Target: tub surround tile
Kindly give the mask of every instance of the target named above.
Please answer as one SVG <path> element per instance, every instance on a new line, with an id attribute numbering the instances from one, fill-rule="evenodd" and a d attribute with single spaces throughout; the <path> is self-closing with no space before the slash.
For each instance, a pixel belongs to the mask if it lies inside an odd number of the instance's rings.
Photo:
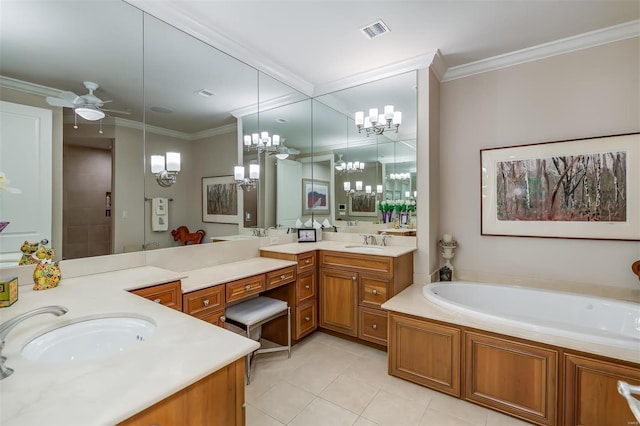
<path id="1" fill-rule="evenodd" d="M 575 350 L 581 351 L 636 363 L 640 363 L 640 352 L 633 350 L 580 341 L 533 331 L 507 324 L 498 319 L 485 319 L 474 315 L 451 311 L 437 305 L 424 298 L 422 292 L 423 284 L 413 284 L 383 304 L 383 308 L 389 310 L 416 316 L 489 331 Z"/>

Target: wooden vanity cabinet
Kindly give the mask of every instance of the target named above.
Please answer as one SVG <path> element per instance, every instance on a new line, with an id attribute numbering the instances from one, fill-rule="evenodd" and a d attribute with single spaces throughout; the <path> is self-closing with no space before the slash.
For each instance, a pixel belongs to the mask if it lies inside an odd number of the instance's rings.
<path id="1" fill-rule="evenodd" d="M 291 309 L 291 328 L 292 344 L 296 342 L 317 329 L 318 290 L 317 279 L 317 259 L 316 250 L 297 254 L 266 251 L 261 251 L 261 256 L 285 260 L 294 261 L 298 265 L 290 267 L 295 273 L 294 278 L 295 282 L 290 285 L 279 287 L 266 292 L 266 296 L 287 301 Z M 279 318 L 263 326 L 263 336 L 268 339 L 280 343 L 285 341 L 286 325 L 283 318 Z"/>
<path id="2" fill-rule="evenodd" d="M 386 346 L 388 325 L 387 312 L 380 307 L 384 302 L 410 285 L 413 279 L 413 252 L 397 257 L 338 252 L 320 250 L 320 319 L 319 323 L 321 327 L 381 345 Z"/>
<path id="3" fill-rule="evenodd" d="M 234 425 L 239 426 L 245 424 L 244 365 L 244 357 L 236 361 L 148 408 L 119 424 L 123 426 L 174 425 Z"/>
<path id="4" fill-rule="evenodd" d="M 181 280 L 171 282 L 129 291 L 132 293 L 176 310 L 182 311 L 182 299 Z"/>
<path id="5" fill-rule="evenodd" d="M 219 285 L 183 294 L 183 312 L 210 323 L 218 326 L 223 327 L 224 323 L 223 319 L 225 306 L 225 285 Z"/>
<path id="6" fill-rule="evenodd" d="M 260 293 L 266 290 L 265 279 L 265 274 L 261 274 L 229 282 L 225 284 L 226 292 L 226 303 L 243 299 Z"/>
<path id="7" fill-rule="evenodd" d="M 592 426 L 619 425 L 633 425 L 637 423 L 626 401 L 617 391 L 617 383 L 619 379 L 635 386 L 640 386 L 640 370 L 638 366 L 626 365 L 618 361 L 613 361 L 580 354 L 564 352 L 564 401 L 565 401 L 562 424 Z"/>

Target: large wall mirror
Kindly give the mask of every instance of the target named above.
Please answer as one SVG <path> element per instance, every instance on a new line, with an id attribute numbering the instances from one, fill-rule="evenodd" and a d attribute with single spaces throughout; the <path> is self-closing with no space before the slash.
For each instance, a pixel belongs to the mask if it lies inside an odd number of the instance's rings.
<path id="1" fill-rule="evenodd" d="M 415 191 L 415 73 L 390 78 L 313 99 L 124 2 L 24 1 L 3 3 L 0 32 L 0 98 L 1 103 L 0 170 L 21 193 L 0 190 L 0 221 L 11 222 L 0 234 L 0 266 L 14 266 L 19 259 L 21 242 L 47 239 L 59 260 L 176 246 L 169 230 L 185 225 L 192 231 L 205 229 L 207 243 L 211 237 L 247 232 L 247 228 L 292 227 L 301 222 L 376 221 L 375 215 L 352 207 L 343 189 L 344 177 L 334 171 L 338 158 L 360 157 L 367 167 L 362 174 L 364 186 L 385 187 L 376 199 L 402 197 Z M 366 136 L 354 129 L 353 112 L 391 103 L 404 113 L 400 133 Z M 167 153 L 180 153 L 180 168 L 173 185 L 161 186 L 151 168 L 151 156 L 164 156 L 166 166 Z M 230 209 L 221 215 L 207 215 L 203 189 L 208 181 L 223 182 Z M 234 166 L 253 164 L 261 166 L 254 190 L 235 189 Z M 23 116 L 45 125 L 49 115 L 48 141 L 8 124 Z M 92 110 L 98 101 L 105 115 L 103 119 L 86 119 L 73 112 L 79 101 Z M 271 139 L 271 148 L 262 150 L 253 146 L 253 135 Z M 156 209 L 158 200 L 164 200 L 167 220 L 161 224 Z M 407 172 L 412 176 L 402 182 L 390 182 L 388 176 Z M 41 150 L 38 143 L 48 145 L 51 151 Z M 15 106 L 31 108 L 26 114 Z"/>

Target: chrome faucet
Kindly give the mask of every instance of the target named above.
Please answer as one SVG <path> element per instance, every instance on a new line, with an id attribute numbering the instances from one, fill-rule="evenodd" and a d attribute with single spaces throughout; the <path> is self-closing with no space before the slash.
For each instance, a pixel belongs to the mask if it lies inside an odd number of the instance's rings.
<path id="1" fill-rule="evenodd" d="M 59 317 L 69 311 L 64 306 L 54 305 L 34 309 L 17 316 L 0 324 L 0 381 L 12 374 L 14 370 L 5 366 L 6 357 L 2 357 L 2 353 L 5 343 L 5 339 L 9 332 L 16 326 L 23 321 L 34 316 L 41 314 L 50 313 Z"/>
<path id="2" fill-rule="evenodd" d="M 381 244 L 382 246 L 386 246 L 387 244 L 387 239 L 391 237 L 392 236 L 386 233 L 387 232 L 382 232 L 381 235 L 382 239 L 381 240 Z"/>

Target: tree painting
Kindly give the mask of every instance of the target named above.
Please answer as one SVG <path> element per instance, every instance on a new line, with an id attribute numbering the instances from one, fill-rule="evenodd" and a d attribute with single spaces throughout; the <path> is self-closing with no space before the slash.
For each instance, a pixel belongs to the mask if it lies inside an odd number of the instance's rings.
<path id="1" fill-rule="evenodd" d="M 496 164 L 497 218 L 503 221 L 585 221 L 626 222 L 627 216 L 626 151 L 552 157 L 510 161 L 501 161 Z"/>
<path id="2" fill-rule="evenodd" d="M 217 183 L 215 184 L 208 184 L 206 187 L 206 200 L 207 214 L 224 215 L 237 215 L 237 191 L 235 183 Z"/>

